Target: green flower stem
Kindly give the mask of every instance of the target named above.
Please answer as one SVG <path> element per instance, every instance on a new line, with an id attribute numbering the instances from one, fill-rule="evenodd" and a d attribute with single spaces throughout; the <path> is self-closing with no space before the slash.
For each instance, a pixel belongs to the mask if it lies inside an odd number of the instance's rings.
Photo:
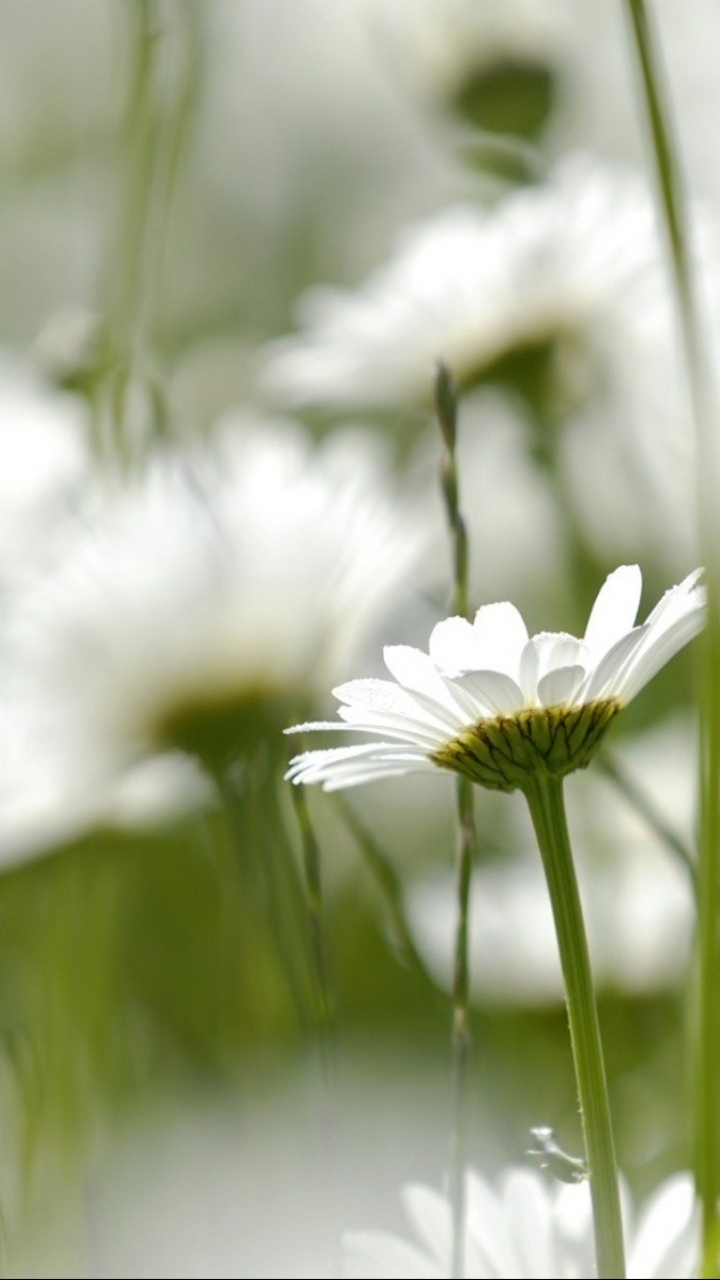
<path id="1" fill-rule="evenodd" d="M 320 1030 L 320 1044 L 326 1081 L 329 1086 L 333 1072 L 331 1045 L 334 1021 L 334 1010 L 329 979 L 323 918 L 323 903 L 321 857 L 319 845 L 310 816 L 305 787 L 291 787 L 292 800 L 301 836 L 309 929 L 318 1005 L 318 1015 Z"/>
<path id="2" fill-rule="evenodd" d="M 403 883 L 386 852 L 345 798 L 342 792 L 334 792 L 333 796 L 337 809 L 358 847 L 384 901 L 395 942 L 403 958 L 432 991 L 438 990 L 415 944 L 405 918 L 403 903 Z"/>
<path id="3" fill-rule="evenodd" d="M 149 367 L 175 193 L 191 139 L 191 127 L 200 79 L 200 38 L 197 8 L 188 0 L 170 6 L 162 0 L 134 0 L 127 8 L 131 26 L 133 64 L 120 151 L 120 186 L 114 205 L 116 212 L 109 242 L 101 308 L 105 320 L 98 360 L 99 383 L 94 393 L 95 443 L 101 455 L 124 465 L 132 461 L 133 442 L 128 419 L 133 388 L 142 388 L 153 429 L 159 434 L 165 432 L 167 415 L 161 386 Z"/>
<path id="4" fill-rule="evenodd" d="M 466 525 L 460 508 L 459 495 L 459 479 L 456 456 L 458 403 L 456 386 L 448 370 L 441 362 L 437 369 L 435 385 L 435 401 L 438 421 L 446 449 L 440 472 L 442 494 L 450 531 L 453 559 L 453 611 L 457 616 L 467 617 L 469 609 L 469 551 Z"/>
<path id="5" fill-rule="evenodd" d="M 650 14 L 644 0 L 626 0 L 633 54 L 644 99 L 656 171 L 660 208 L 668 239 L 695 432 L 701 556 L 705 564 L 708 599 L 707 628 L 701 642 L 698 675 L 701 761 L 700 784 L 700 828 L 698 874 L 698 909 L 699 988 L 696 1057 L 696 1149 L 695 1158 L 697 1187 L 703 1214 L 701 1274 L 706 1277 L 718 1276 L 720 1264 L 720 1089 L 720 1002 L 717 997 L 717 976 L 720 970 L 720 568 L 718 553 L 720 534 L 717 494 L 720 488 L 720 467 L 717 406 L 703 336 L 703 325 L 693 278 L 682 173 L 672 133 L 662 71 Z"/>
<path id="6" fill-rule="evenodd" d="M 304 1029 L 308 1021 L 308 984 L 303 923 L 302 889 L 295 871 L 285 829 L 281 818 L 272 763 L 256 757 L 248 762 L 241 774 L 231 768 L 212 774 L 224 811 L 232 860 L 231 876 L 236 887 L 234 896 L 230 884 L 224 890 L 230 901 L 239 893 L 249 898 L 258 917 L 265 921 L 299 1026 Z"/>
<path id="7" fill-rule="evenodd" d="M 457 863 L 458 920 L 456 938 L 453 981 L 453 1013 L 452 1036 L 454 1100 L 454 1122 L 451 1141 L 449 1194 L 453 1210 L 453 1240 L 451 1274 L 452 1280 L 463 1280 L 463 1266 L 466 1209 L 464 1186 L 464 1171 L 465 1155 L 463 1137 L 465 1130 L 464 1119 L 466 1106 L 467 1067 L 472 1043 L 469 1022 L 469 904 L 472 872 L 476 849 L 473 784 L 469 779 L 460 777 L 457 784 L 457 797 L 459 821 L 459 837 Z"/>
<path id="8" fill-rule="evenodd" d="M 291 787 L 292 799 L 301 837 L 306 896 L 306 907 L 310 937 L 311 957 L 316 995 L 317 1041 L 324 1088 L 320 1112 L 320 1124 L 323 1148 L 323 1159 L 329 1186 L 339 1189 L 344 1177 L 337 1145 L 339 1106 L 335 1005 L 329 971 L 324 916 L 321 851 L 310 814 L 305 786 Z M 340 1257 L 330 1257 L 330 1274 L 340 1274 L 341 1262 Z"/>
<path id="9" fill-rule="evenodd" d="M 554 916 L 564 980 L 577 1087 L 579 1096 L 593 1211 L 599 1280 L 621 1280 L 625 1275 L 625 1267 L 618 1181 L 605 1072 L 588 949 L 566 820 L 562 779 L 538 772 L 531 775 L 523 788 L 530 810 L 542 857 Z"/>
<path id="10" fill-rule="evenodd" d="M 452 1037 L 454 1112 L 449 1167 L 449 1196 L 453 1211 L 453 1228 L 451 1274 L 452 1280 L 462 1280 L 465 1230 L 464 1153 L 463 1142 L 467 1067 L 471 1046 L 469 1023 L 469 903 L 472 871 L 476 850 L 473 783 L 467 776 L 460 776 L 457 787 L 458 827 L 459 831 L 457 866 L 458 920 L 454 964 Z M 441 468 L 441 486 L 450 530 L 453 558 L 453 610 L 456 615 L 466 617 L 469 610 L 469 551 L 466 525 L 460 508 L 458 471 L 456 454 L 458 405 L 457 388 L 448 370 L 439 363 L 435 383 L 435 400 L 438 423 L 447 450 Z"/>

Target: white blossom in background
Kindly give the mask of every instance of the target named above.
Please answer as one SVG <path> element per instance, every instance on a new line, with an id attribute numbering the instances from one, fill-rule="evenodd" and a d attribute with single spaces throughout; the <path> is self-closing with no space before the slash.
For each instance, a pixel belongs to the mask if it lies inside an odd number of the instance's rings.
<path id="1" fill-rule="evenodd" d="M 286 402 L 328 405 L 427 403 L 436 362 L 441 357 L 462 385 L 485 374 L 497 360 L 526 345 L 560 340 L 563 352 L 565 391 L 570 400 L 601 390 L 613 369 L 629 367 L 638 359 L 653 363 L 659 352 L 638 350 L 638 333 L 644 338 L 646 313 L 667 305 L 667 286 L 651 191 L 642 177 L 607 166 L 586 156 L 574 156 L 562 163 L 546 183 L 511 193 L 488 210 L 469 205 L 447 208 L 430 220 L 405 230 L 394 257 L 353 290 L 322 286 L 309 290 L 298 303 L 299 332 L 270 344 L 263 378 L 267 390 Z"/>
<path id="2" fill-rule="evenodd" d="M 386 48 L 397 67 L 420 97 L 441 103 L 450 97 L 467 74 L 513 60 L 520 62 L 546 60 L 551 66 L 561 62 L 568 36 L 572 29 L 572 19 L 566 5 L 554 0 L 489 0 L 479 5 L 470 0 L 370 0 L 364 2 L 381 51 Z"/>
<path id="3" fill-rule="evenodd" d="M 90 480 L 91 470 L 87 439 L 87 412 L 83 402 L 73 395 L 57 390 L 44 381 L 30 363 L 6 352 L 0 354 L 0 588 L 27 571 L 30 560 L 45 553 L 55 531 L 74 510 Z"/>
<path id="4" fill-rule="evenodd" d="M 266 710 L 305 703 L 356 655 L 384 608 L 394 607 L 423 540 L 411 503 L 402 501 L 388 473 L 384 452 L 374 434 L 348 429 L 316 447 L 301 427 L 238 415 L 221 426 L 207 448 L 164 452 L 126 487 L 98 490 L 58 549 L 50 572 L 39 574 L 15 600 L 4 630 L 6 696 L 23 728 L 16 767 L 0 794 L 4 848 L 32 839 L 32 813 L 40 795 L 47 794 L 44 824 L 85 815 L 89 804 L 103 813 L 114 810 L 120 790 L 132 806 L 148 807 L 146 767 L 169 784 L 176 773 L 168 755 L 178 748 L 193 752 L 193 734 L 229 736 L 240 752 L 244 734 L 257 737 Z M 187 783 L 188 765 L 183 759 L 181 788 Z"/>
<path id="5" fill-rule="evenodd" d="M 602 0 L 586 0 L 577 6 L 554 0 L 487 0 L 482 5 L 469 0 L 364 0 L 381 54 L 387 51 L 393 67 L 419 100 L 445 107 L 465 78 L 509 63 L 545 65 L 554 82 L 552 110 L 543 139 L 549 157 L 557 157 L 580 145 L 607 158 L 644 164 L 645 141 L 637 107 L 637 91 L 628 54 L 627 32 L 622 13 Z M 714 54 L 720 35 L 720 16 L 713 0 L 697 0 L 689 24 L 684 0 L 657 0 L 654 10 L 687 172 L 693 190 L 717 203 L 720 193 L 720 169 L 715 141 L 715 123 L 720 105 Z"/>
<path id="6" fill-rule="evenodd" d="M 568 785 L 566 797 L 594 976 L 598 988 L 638 996 L 675 988 L 686 976 L 695 921 L 694 897 L 689 871 L 656 832 L 598 769 Z M 505 810 L 511 821 L 502 847 L 490 861 L 481 859 L 474 871 L 470 907 L 470 962 L 472 998 L 480 1002 L 532 1006 L 562 1004 L 564 991 L 555 931 L 542 867 L 524 805 Z M 691 850 L 695 815 L 696 733 L 689 718 L 681 714 L 614 748 L 613 755 L 670 829 Z M 409 930 L 429 971 L 444 990 L 451 990 L 458 892 L 451 872 L 442 870 L 406 878 L 404 901 Z"/>
<path id="7" fill-rule="evenodd" d="M 535 1169 L 510 1166 L 492 1185 L 472 1169 L 466 1172 L 466 1226 L 462 1274 L 470 1280 L 583 1280 L 595 1274 L 591 1205 L 588 1184 L 559 1184 Z M 418 1243 L 411 1243 L 382 1231 L 349 1232 L 345 1239 L 345 1276 L 352 1280 L 444 1280 L 449 1277 L 452 1248 L 452 1212 L 448 1198 L 429 1186 L 410 1184 L 403 1188 L 403 1204 Z M 625 1211 L 629 1280 L 678 1280 L 694 1276 L 699 1237 L 698 1218 L 691 1176 L 680 1172 L 667 1180 L 649 1197 L 636 1219 L 626 1197 Z"/>
<path id="8" fill-rule="evenodd" d="M 261 380 L 266 393 L 286 404 L 312 404 L 335 410 L 357 404 L 429 407 L 437 359 L 443 359 L 463 390 L 498 374 L 500 362 L 533 351 L 545 360 L 534 402 L 536 446 L 552 457 L 579 527 L 603 557 L 653 556 L 674 572 L 685 572 L 698 553 L 692 517 L 694 456 L 673 299 L 651 188 L 644 175 L 576 154 L 562 161 L 544 183 L 512 192 L 488 209 L 455 205 L 405 231 L 392 258 L 353 289 L 319 286 L 307 291 L 298 302 L 298 332 L 268 344 Z M 708 326 L 720 334 L 720 257 L 708 209 L 697 219 L 696 256 Z"/>

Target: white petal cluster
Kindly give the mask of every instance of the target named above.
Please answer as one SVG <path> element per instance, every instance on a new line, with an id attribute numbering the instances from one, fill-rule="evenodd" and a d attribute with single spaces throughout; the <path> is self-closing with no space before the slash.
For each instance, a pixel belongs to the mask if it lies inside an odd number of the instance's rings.
<path id="1" fill-rule="evenodd" d="M 577 1280 L 594 1275 L 592 1214 L 588 1184 L 555 1184 L 535 1169 L 512 1167 L 504 1171 L 494 1186 L 471 1169 L 466 1174 L 466 1228 L 463 1275 L 469 1280 L 519 1280 L 544 1277 L 548 1280 Z M 443 1280 L 450 1275 L 452 1216 L 448 1198 L 428 1186 L 413 1184 L 403 1188 L 403 1205 L 420 1244 L 410 1243 L 384 1232 L 350 1232 L 345 1239 L 345 1277 L 394 1280 Z M 628 1275 L 631 1280 L 680 1280 L 694 1275 L 698 1242 L 698 1223 L 691 1177 L 681 1173 L 670 1178 L 654 1192 L 635 1221 L 626 1200 L 625 1213 L 628 1241 Z"/>
<path id="2" fill-rule="evenodd" d="M 487 211 L 473 206 L 449 207 L 429 221 L 406 231 L 394 258 L 369 276 L 355 291 L 321 286 L 303 295 L 298 310 L 300 333 L 271 345 L 264 373 L 265 388 L 288 403 L 305 402 L 333 405 L 426 401 L 436 361 L 442 358 L 461 383 L 482 373 L 503 356 L 526 345 L 564 337 L 582 355 L 582 365 L 600 365 L 599 383 L 608 361 L 647 362 L 640 341 L 649 316 L 667 307 L 667 291 L 652 196 L 644 180 L 578 155 L 563 163 L 545 184 L 515 192 Z"/>
<path id="3" fill-rule="evenodd" d="M 162 452 L 145 473 L 118 487 L 97 489 L 57 545 L 50 570 L 37 573 L 14 598 L 3 627 L 5 720 L 13 725 L 15 768 L 6 767 L 0 800 L 4 848 L 38 804 L 45 814 L 43 828 L 85 815 L 88 803 L 114 804 L 118 787 L 143 808 L 145 773 L 133 785 L 132 769 L 172 746 L 159 732 L 167 718 L 187 707 L 279 699 L 297 705 L 346 665 L 410 571 L 423 540 L 409 506 L 399 501 L 374 434 L 350 429 L 317 448 L 298 425 L 239 416 L 219 428 L 208 447 Z"/>
<path id="4" fill-rule="evenodd" d="M 296 783 L 322 783 L 327 791 L 360 784 L 373 778 L 436 768 L 435 757 L 469 730 L 488 722 L 510 720 L 527 711 L 583 708 L 596 704 L 626 705 L 673 655 L 703 627 L 704 595 L 697 570 L 665 594 L 643 624 L 636 625 L 642 582 L 639 566 L 621 566 L 609 576 L 597 596 L 582 640 L 565 633 L 542 632 L 530 638 L 520 612 L 508 601 L 480 607 L 473 624 L 456 616 L 438 624 L 431 634 L 428 654 L 407 646 L 391 646 L 384 650 L 385 664 L 396 681 L 356 680 L 335 689 L 341 723 L 325 722 L 297 726 L 289 731 L 346 729 L 384 735 L 386 739 L 368 744 L 302 753 L 291 762 L 288 776 Z"/>

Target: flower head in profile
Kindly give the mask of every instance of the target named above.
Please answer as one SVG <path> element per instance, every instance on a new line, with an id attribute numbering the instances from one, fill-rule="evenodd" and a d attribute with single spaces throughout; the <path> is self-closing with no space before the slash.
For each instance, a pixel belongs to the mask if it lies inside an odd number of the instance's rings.
<path id="1" fill-rule="evenodd" d="M 406 645 L 385 648 L 385 663 L 395 682 L 373 679 L 351 681 L 335 689 L 341 722 L 321 722 L 296 726 L 288 732 L 343 729 L 382 735 L 381 741 L 303 753 L 293 758 L 287 775 L 296 783 L 322 783 L 327 791 L 359 784 L 378 777 L 444 767 L 487 787 L 505 791 L 524 789 L 537 773 L 559 777 L 587 765 L 611 721 L 671 657 L 702 628 L 705 596 L 698 569 L 666 593 L 642 625 L 636 625 L 642 582 L 639 566 L 621 566 L 609 576 L 597 596 L 582 640 L 565 633 L 542 632 L 531 637 L 517 608 L 506 602 L 482 606 L 472 623 L 460 617 L 448 618 L 433 629 L 427 654 Z"/>
<path id="2" fill-rule="evenodd" d="M 470 1278 L 556 1277 L 571 1280 L 593 1275 L 593 1231 L 588 1182 L 554 1183 L 536 1169 L 510 1167 L 492 1185 L 473 1170 L 466 1171 L 466 1225 L 463 1275 Z M 449 1275 L 452 1246 L 452 1210 L 447 1198 L 431 1187 L 415 1184 L 403 1187 L 404 1208 L 421 1243 L 411 1243 L 380 1231 L 349 1232 L 344 1239 L 345 1277 L 441 1280 Z M 628 1197 L 624 1206 L 628 1238 L 628 1274 L 631 1280 L 677 1280 L 692 1276 L 698 1241 L 697 1215 L 691 1177 L 680 1172 L 667 1180 L 653 1193 L 635 1220 Z"/>
<path id="3" fill-rule="evenodd" d="M 47 843 L 47 832 L 73 830 L 121 810 L 148 786 L 146 810 L 187 802 L 189 761 L 217 773 L 274 740 L 297 708 L 338 675 L 384 609 L 392 607 L 423 541 L 410 501 L 403 501 L 375 433 L 351 428 L 317 445 L 299 424 L 265 419 L 240 410 L 218 426 L 202 445 L 160 449 L 142 472 L 120 487 L 98 482 L 53 546 L 49 564 L 27 572 L 7 605 L 3 624 L 6 767 L 0 798 L 0 857 Z"/>
<path id="4" fill-rule="evenodd" d="M 605 384 L 625 386 L 630 370 L 647 368 L 649 350 L 655 379 L 660 351 L 671 369 L 667 290 L 651 192 L 639 176 L 609 168 L 580 155 L 571 157 L 543 182 L 512 193 L 487 210 L 465 205 L 448 208 L 404 232 L 393 258 L 373 271 L 356 289 L 316 286 L 303 295 L 298 306 L 298 333 L 271 342 L 261 377 L 266 391 L 284 405 L 313 404 L 327 408 L 425 403 L 431 370 L 439 357 L 452 369 L 462 389 L 500 380 L 507 361 L 531 352 L 548 354 L 559 403 L 571 405 L 594 397 Z"/>

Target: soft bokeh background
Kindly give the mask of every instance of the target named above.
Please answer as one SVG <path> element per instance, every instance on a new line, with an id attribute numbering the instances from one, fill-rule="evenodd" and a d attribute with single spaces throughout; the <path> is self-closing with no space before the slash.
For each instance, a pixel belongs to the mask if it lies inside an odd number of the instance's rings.
<path id="1" fill-rule="evenodd" d="M 443 1179 L 451 1114 L 449 960 L 452 944 L 453 789 L 451 779 L 398 778 L 337 799 L 307 797 L 323 870 L 322 939 L 332 1026 L 318 997 L 300 824 L 282 774 L 292 747 L 281 728 L 331 711 L 333 683 L 381 670 L 382 643 L 424 644 L 451 599 L 450 555 L 437 478 L 442 446 L 432 412 L 434 361 L 445 359 L 461 386 L 461 497 L 471 534 L 473 601 L 514 600 L 531 627 L 580 632 L 601 580 L 616 564 L 640 560 L 646 583 L 643 611 L 695 564 L 692 456 L 670 296 L 620 5 L 537 0 L 0 0 L 0 625 L 3 763 L 0 778 L 0 1178 L 8 1276 L 291 1276 L 337 1274 L 340 1232 L 362 1226 L 400 1228 L 399 1184 Z M 624 788 L 599 766 L 568 783 L 570 817 L 589 916 L 620 1161 L 639 1194 L 689 1161 L 687 976 L 691 964 L 695 754 L 691 655 L 682 654 L 623 716 L 609 746 Z M 525 1157 L 530 1125 L 551 1125 L 571 1152 L 581 1148 L 566 1022 L 538 861 L 518 798 L 477 794 L 479 846 L 472 946 L 474 1016 L 467 1156 L 485 1172 Z M 697 268 L 710 314 L 718 294 L 717 6 L 661 0 L 655 5 L 694 205 Z"/>

